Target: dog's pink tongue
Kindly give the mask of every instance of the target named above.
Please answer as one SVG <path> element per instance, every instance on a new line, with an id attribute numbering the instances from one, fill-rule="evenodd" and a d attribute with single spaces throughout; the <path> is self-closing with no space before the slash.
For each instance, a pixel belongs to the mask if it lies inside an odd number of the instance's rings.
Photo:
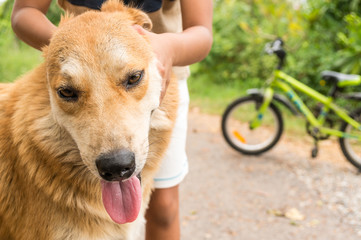
<path id="1" fill-rule="evenodd" d="M 102 188 L 102 195 L 103 203 L 105 208 L 112 220 L 117 223 L 122 224 L 134 221 L 137 217 L 139 213 L 141 205 L 141 191 L 140 182 L 138 178 L 135 176 L 124 182 L 109 182 L 103 181 L 101 182 Z"/>

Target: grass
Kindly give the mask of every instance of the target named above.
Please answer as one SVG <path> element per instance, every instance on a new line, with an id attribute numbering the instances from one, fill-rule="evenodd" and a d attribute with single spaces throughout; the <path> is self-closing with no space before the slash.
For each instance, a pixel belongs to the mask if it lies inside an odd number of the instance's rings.
<path id="1" fill-rule="evenodd" d="M 33 68 L 41 62 L 41 52 L 34 49 L 19 41 L 14 41 L 12 35 L 7 35 L 1 38 L 0 45 L 0 82 L 11 82 L 28 71 Z"/>
<path id="2" fill-rule="evenodd" d="M 188 85 L 190 94 L 191 102 L 191 107 L 199 107 L 203 111 L 207 113 L 221 115 L 228 104 L 232 101 L 239 97 L 244 95 L 247 89 L 251 88 L 250 83 L 245 83 L 241 81 L 234 83 L 227 82 L 227 79 L 225 79 L 223 84 L 216 84 L 212 83 L 202 76 L 197 77 L 191 75 L 188 81 Z"/>

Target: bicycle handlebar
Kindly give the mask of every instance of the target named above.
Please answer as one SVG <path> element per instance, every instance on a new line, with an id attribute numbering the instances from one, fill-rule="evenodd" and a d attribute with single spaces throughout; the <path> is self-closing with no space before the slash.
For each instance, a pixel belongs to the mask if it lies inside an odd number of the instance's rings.
<path id="1" fill-rule="evenodd" d="M 284 43 L 282 39 L 281 38 L 277 38 L 276 40 L 270 43 L 267 43 L 265 46 L 265 52 L 268 54 L 274 54 L 278 57 L 279 61 L 277 68 L 277 69 L 281 69 L 283 67 L 285 58 L 286 58 L 287 53 L 286 52 L 283 48 Z"/>

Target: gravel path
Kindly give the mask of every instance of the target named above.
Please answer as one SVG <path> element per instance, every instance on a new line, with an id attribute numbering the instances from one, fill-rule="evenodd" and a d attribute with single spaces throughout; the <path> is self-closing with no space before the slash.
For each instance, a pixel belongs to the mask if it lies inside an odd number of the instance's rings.
<path id="1" fill-rule="evenodd" d="M 202 114 L 194 108 L 190 113 L 189 118 L 188 140 L 187 149 L 190 165 L 190 171 L 186 179 L 181 185 L 181 216 L 182 238 L 186 240 L 219 239 L 272 240 L 339 239 L 346 240 L 361 239 L 361 189 L 360 176 L 354 167 L 346 162 L 336 142 L 328 141 L 321 143 L 319 157 L 315 159 L 309 158 L 312 145 L 310 138 L 297 139 L 284 135 L 280 143 L 272 150 L 258 157 L 253 157 L 242 155 L 230 148 L 224 141 L 220 131 L 220 117 Z"/>

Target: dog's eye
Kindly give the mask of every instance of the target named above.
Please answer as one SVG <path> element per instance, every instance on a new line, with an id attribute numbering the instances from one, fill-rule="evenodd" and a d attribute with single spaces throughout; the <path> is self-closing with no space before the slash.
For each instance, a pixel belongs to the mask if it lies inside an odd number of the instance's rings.
<path id="1" fill-rule="evenodd" d="M 126 83 L 127 86 L 125 87 L 130 88 L 137 85 L 141 80 L 143 78 L 144 72 L 145 71 L 139 71 L 135 72 L 129 75 L 129 76 Z"/>
<path id="2" fill-rule="evenodd" d="M 78 98 L 78 94 L 76 90 L 69 88 L 60 88 L 60 90 L 59 88 L 57 92 L 59 96 L 59 97 L 67 101 L 76 101 Z"/>

